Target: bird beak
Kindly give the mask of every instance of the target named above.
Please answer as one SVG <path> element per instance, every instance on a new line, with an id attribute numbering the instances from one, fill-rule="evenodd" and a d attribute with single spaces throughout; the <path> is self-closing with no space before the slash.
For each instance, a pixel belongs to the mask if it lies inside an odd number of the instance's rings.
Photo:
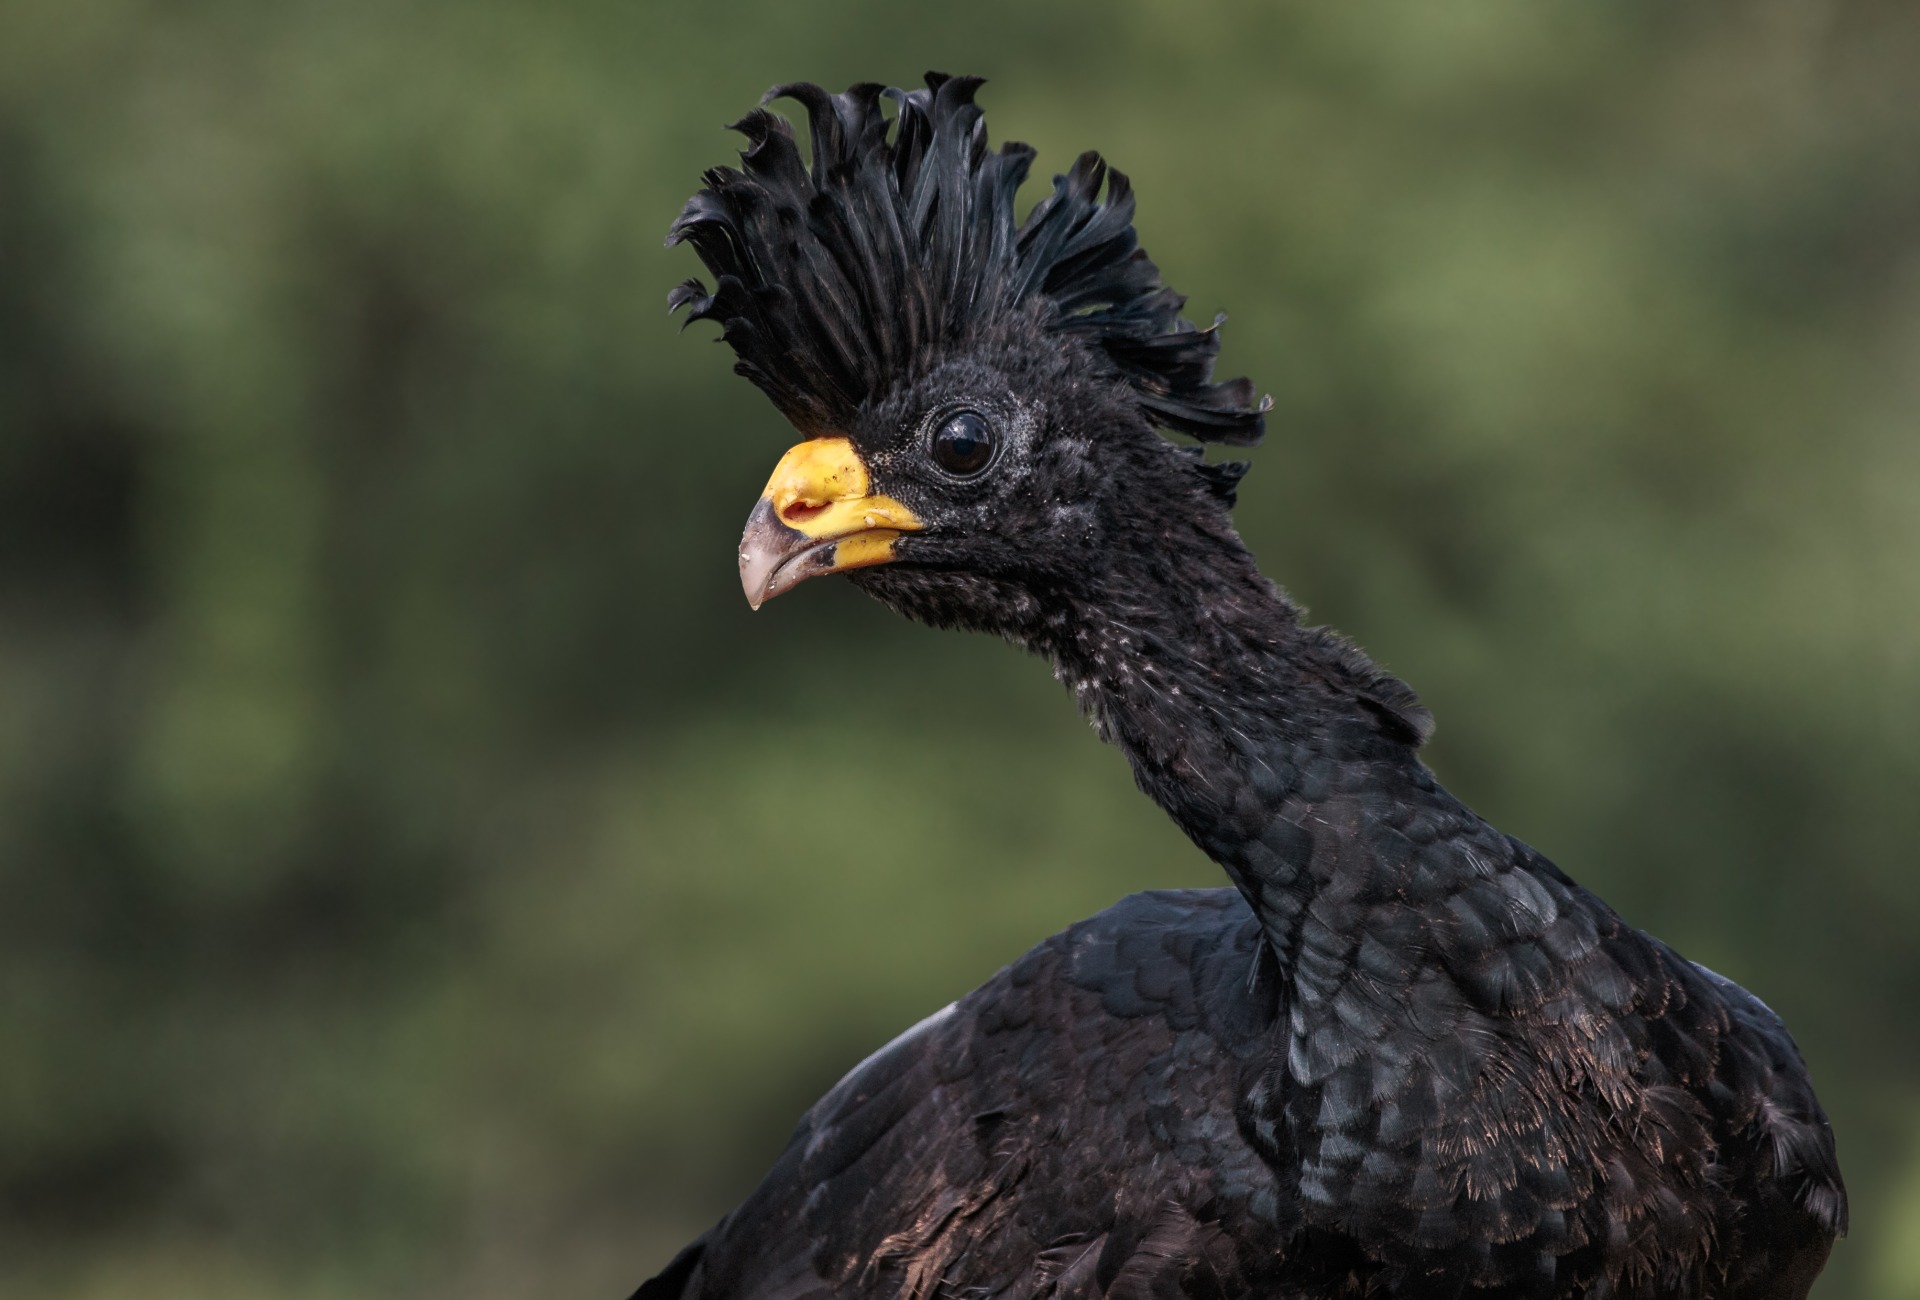
<path id="1" fill-rule="evenodd" d="M 753 608 L 812 577 L 892 561 L 895 541 L 903 531 L 920 531 L 924 526 L 908 507 L 885 495 L 869 494 L 870 474 L 848 439 L 835 437 L 812 440 L 794 447 L 781 459 L 747 522 L 738 555 L 744 593 Z"/>

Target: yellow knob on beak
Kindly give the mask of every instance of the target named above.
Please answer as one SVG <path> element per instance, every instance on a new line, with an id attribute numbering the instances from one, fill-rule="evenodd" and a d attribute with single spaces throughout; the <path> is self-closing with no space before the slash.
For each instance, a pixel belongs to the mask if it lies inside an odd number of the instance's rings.
<path id="1" fill-rule="evenodd" d="M 739 553 L 740 576 L 746 596 L 752 608 L 814 576 L 885 563 L 893 559 L 894 542 L 902 532 L 923 530 L 924 525 L 907 507 L 890 497 L 869 493 L 870 474 L 848 438 L 836 437 L 811 440 L 794 447 L 781 459 L 747 522 Z"/>

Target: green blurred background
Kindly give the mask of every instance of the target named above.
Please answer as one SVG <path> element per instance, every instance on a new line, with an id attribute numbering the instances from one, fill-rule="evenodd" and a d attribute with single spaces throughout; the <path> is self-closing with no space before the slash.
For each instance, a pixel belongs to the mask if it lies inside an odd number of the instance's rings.
<path id="1" fill-rule="evenodd" d="M 1231 310 L 1225 362 L 1277 400 L 1240 517 L 1269 571 L 1421 689 L 1441 720 L 1431 760 L 1462 795 L 1682 950 L 1754 988 L 1794 1027 L 1836 1123 L 1857 1225 L 1819 1288 L 1823 1298 L 1920 1296 L 1920 391 L 1920 5 L 1878 2 L 1209 4 L 146 3 L 141 0 L 11 0 L 0 13 L 0 1292 L 10 1297 L 618 1297 L 753 1185 L 801 1108 L 864 1052 L 1064 924 L 1141 887 L 1215 882 L 1037 664 L 994 642 L 925 633 L 831 582 L 749 615 L 733 575 L 736 530 L 789 433 L 702 326 L 677 339 L 663 296 L 695 263 L 660 239 L 702 167 L 732 156 L 725 123 L 779 79 L 912 81 L 927 67 L 983 73 L 993 135 L 1038 145 L 1042 178 L 1096 146 L 1136 179 L 1144 241 L 1201 318 Z"/>

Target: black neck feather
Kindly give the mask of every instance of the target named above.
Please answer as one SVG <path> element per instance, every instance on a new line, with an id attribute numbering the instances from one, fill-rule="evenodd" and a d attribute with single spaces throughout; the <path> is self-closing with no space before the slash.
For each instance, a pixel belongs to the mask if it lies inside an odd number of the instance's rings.
<path id="1" fill-rule="evenodd" d="M 1302 623 L 1298 609 L 1260 573 L 1237 539 L 1228 533 L 1206 539 L 1204 562 L 1151 563 L 1109 576 L 1088 596 L 1075 602 L 1045 649 L 1099 731 L 1127 755 L 1140 786 L 1235 883 L 1259 916 L 1282 963 L 1292 960 L 1301 911 L 1321 889 L 1377 874 L 1389 853 L 1395 810 L 1427 804 L 1440 792 L 1416 753 L 1432 723 L 1408 687 L 1378 669 L 1346 640 Z M 1364 888 L 1391 888 L 1387 881 L 1372 880 Z"/>

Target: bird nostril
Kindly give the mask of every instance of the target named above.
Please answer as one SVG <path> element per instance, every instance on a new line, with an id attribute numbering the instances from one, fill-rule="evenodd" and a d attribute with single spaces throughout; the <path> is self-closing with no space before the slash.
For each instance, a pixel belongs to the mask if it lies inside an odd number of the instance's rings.
<path id="1" fill-rule="evenodd" d="M 802 500 L 797 500 L 780 508 L 778 512 L 781 519 L 789 525 L 798 525 L 820 514 L 828 507 L 823 503 L 815 503 Z"/>

